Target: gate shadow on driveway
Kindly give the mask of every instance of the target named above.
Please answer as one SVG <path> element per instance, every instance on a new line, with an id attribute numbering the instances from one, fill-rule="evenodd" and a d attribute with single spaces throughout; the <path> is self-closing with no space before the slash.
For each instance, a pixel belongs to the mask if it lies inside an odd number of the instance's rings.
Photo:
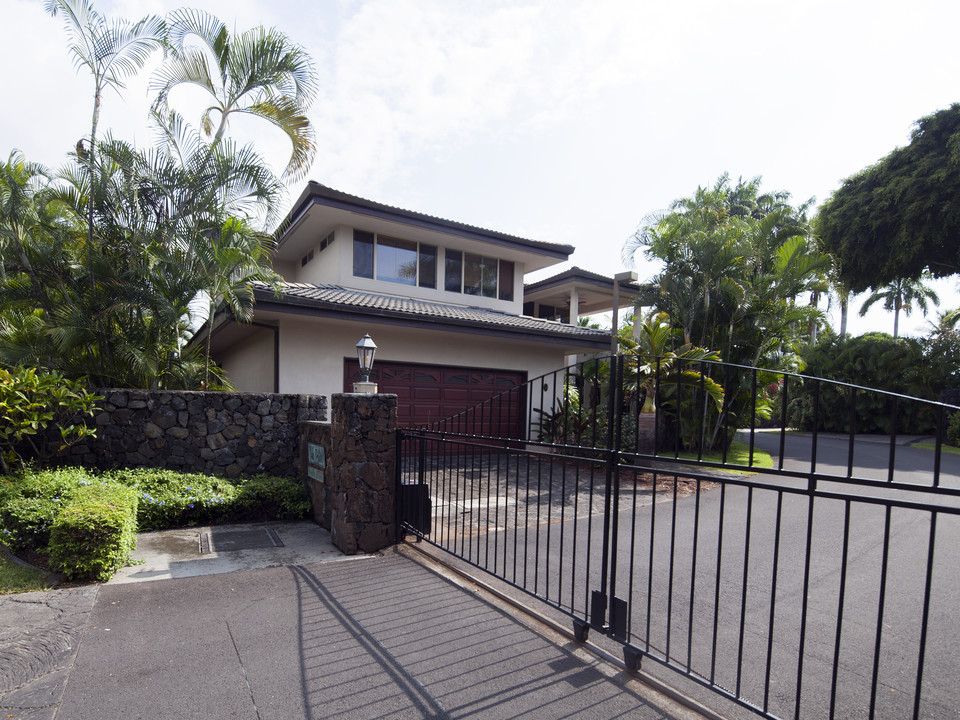
<path id="1" fill-rule="evenodd" d="M 387 557 L 363 563 L 344 563 L 313 568 L 298 566 L 289 568 L 298 585 L 299 631 L 303 702 L 309 720 L 328 717 L 399 718 L 512 718 L 520 716 L 538 718 L 594 717 L 599 718 L 691 718 L 693 714 L 600 662 L 591 662 L 548 640 L 493 603 L 397 552 Z"/>

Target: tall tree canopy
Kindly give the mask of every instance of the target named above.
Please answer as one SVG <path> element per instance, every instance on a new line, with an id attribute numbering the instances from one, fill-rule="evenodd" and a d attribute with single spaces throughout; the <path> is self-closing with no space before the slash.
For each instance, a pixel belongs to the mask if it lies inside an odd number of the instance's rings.
<path id="1" fill-rule="evenodd" d="M 734 183 L 725 174 L 710 188 L 698 188 L 694 196 L 675 201 L 669 213 L 649 217 L 624 247 L 623 258 L 629 263 L 640 249 L 648 258 L 664 262 L 664 268 L 653 280 L 660 290 L 654 306 L 668 316 L 673 327 L 680 331 L 683 341 L 719 351 L 724 360 L 754 365 L 776 363 L 776 358 L 806 331 L 810 322 L 821 319 L 818 310 L 795 299 L 804 293 L 821 293 L 827 290 L 826 278 L 833 261 L 817 249 L 806 215 L 808 204 L 792 207 L 789 192 L 761 193 L 760 178 Z"/>
<path id="2" fill-rule="evenodd" d="M 817 227 L 824 248 L 839 259 L 841 279 L 855 292 L 883 286 L 902 278 L 917 280 L 925 271 L 936 278 L 960 273 L 960 102 L 919 120 L 906 147 L 898 148 L 875 164 L 848 178 L 818 212 Z"/>
<path id="3" fill-rule="evenodd" d="M 29 365 L 88 380 L 91 385 L 163 388 L 201 387 L 220 381 L 220 373 L 210 367 L 209 348 L 184 347 L 198 319 L 190 315 L 197 299 L 205 299 L 211 321 L 215 308 L 225 305 L 241 321 L 250 319 L 253 281 L 274 284 L 279 277 L 270 268 L 269 237 L 263 230 L 283 193 L 283 183 L 251 145 L 240 145 L 229 136 L 227 118 L 231 112 L 248 112 L 276 123 L 295 143 L 290 168 L 305 172 L 312 156 L 312 133 L 305 115 L 316 76 L 310 59 L 278 31 L 258 28 L 231 38 L 217 19 L 198 12 L 179 11 L 163 21 L 151 17 L 134 25 L 110 21 L 94 11 L 89 0 L 47 0 L 48 11 L 64 15 L 78 64 L 93 73 L 97 92 L 91 134 L 56 174 L 28 161 L 16 151 L 0 167 L 0 365 Z M 101 89 L 123 87 L 122 80 L 138 70 L 151 50 L 161 47 L 169 50 L 155 87 L 161 94 L 152 114 L 159 132 L 157 146 L 145 150 L 96 131 Z M 199 67 L 209 59 L 190 50 L 182 41 L 186 34 L 210 30 L 217 62 L 226 64 L 227 72 L 201 74 L 211 80 L 217 131 L 208 133 L 209 110 L 197 130 L 165 103 L 173 85 L 191 80 L 183 72 L 194 60 Z"/>
<path id="4" fill-rule="evenodd" d="M 669 332 L 663 337 L 686 348 L 696 345 L 716 352 L 724 361 L 775 369 L 791 368 L 798 358 L 797 349 L 823 317 L 812 301 L 809 305 L 801 296 L 808 294 L 814 298 L 828 289 L 827 279 L 834 263 L 830 256 L 819 251 L 805 213 L 810 203 L 791 206 L 789 192 L 761 192 L 760 178 L 733 183 L 725 173 L 712 187 L 699 187 L 693 196 L 674 201 L 670 212 L 647 217 L 633 238 L 624 246 L 624 259 L 630 262 L 637 251 L 663 263 L 663 270 L 652 280 L 659 290 L 654 302 L 659 324 L 668 323 Z M 730 439 L 728 428 L 740 427 L 749 418 L 768 417 L 772 409 L 768 400 L 756 393 L 744 374 L 714 378 L 723 384 L 723 409 L 704 416 L 712 426 L 705 438 L 707 448 Z"/>

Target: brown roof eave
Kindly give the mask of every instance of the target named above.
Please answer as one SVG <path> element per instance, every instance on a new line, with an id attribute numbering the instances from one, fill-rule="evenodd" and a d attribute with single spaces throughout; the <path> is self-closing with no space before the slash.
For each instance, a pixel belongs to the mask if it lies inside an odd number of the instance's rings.
<path id="1" fill-rule="evenodd" d="M 274 239 L 278 247 L 282 245 L 287 232 L 308 209 L 312 203 L 359 213 L 373 217 L 400 222 L 414 226 L 476 240 L 520 249 L 566 261 L 575 250 L 573 246 L 532 240 L 399 208 L 372 201 L 329 188 L 311 180 L 286 217 L 280 224 L 274 234 Z"/>

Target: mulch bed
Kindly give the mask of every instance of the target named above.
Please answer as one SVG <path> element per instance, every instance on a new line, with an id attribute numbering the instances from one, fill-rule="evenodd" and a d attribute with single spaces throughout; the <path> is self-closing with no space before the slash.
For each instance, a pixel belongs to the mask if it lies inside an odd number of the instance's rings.
<path id="1" fill-rule="evenodd" d="M 620 474 L 621 489 L 625 489 L 632 480 L 640 489 L 653 490 L 654 480 L 656 484 L 656 493 L 673 492 L 675 483 L 678 497 L 697 493 L 698 481 L 694 478 L 678 475 L 668 471 L 654 473 L 642 471 L 631 471 L 621 467 Z M 699 489 L 703 491 L 718 488 L 721 483 L 708 480 L 699 480 Z M 569 466 L 574 467 L 579 464 L 581 472 L 598 471 L 596 464 L 571 462 Z"/>
<path id="2" fill-rule="evenodd" d="M 698 481 L 692 478 L 661 473 L 656 473 L 656 492 L 672 492 L 676 483 L 677 496 L 685 496 L 697 492 L 698 486 Z M 641 488 L 652 490 L 655 478 L 653 473 L 634 473 L 634 480 Z M 720 483 L 714 481 L 699 480 L 699 489 L 703 491 L 719 487 Z M 624 480 L 624 473 L 621 471 L 621 485 Z"/>

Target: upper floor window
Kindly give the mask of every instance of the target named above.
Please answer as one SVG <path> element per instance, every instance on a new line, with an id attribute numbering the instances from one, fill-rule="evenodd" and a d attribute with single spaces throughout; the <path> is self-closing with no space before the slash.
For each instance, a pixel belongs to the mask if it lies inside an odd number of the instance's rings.
<path id="1" fill-rule="evenodd" d="M 445 255 L 444 290 L 509 301 L 513 300 L 514 268 L 513 262 L 476 254 L 447 249 Z"/>
<path id="2" fill-rule="evenodd" d="M 359 230 L 354 230 L 354 245 L 353 268 L 355 276 L 429 288 L 436 288 L 437 262 L 437 250 L 436 246 L 393 238 Z"/>

